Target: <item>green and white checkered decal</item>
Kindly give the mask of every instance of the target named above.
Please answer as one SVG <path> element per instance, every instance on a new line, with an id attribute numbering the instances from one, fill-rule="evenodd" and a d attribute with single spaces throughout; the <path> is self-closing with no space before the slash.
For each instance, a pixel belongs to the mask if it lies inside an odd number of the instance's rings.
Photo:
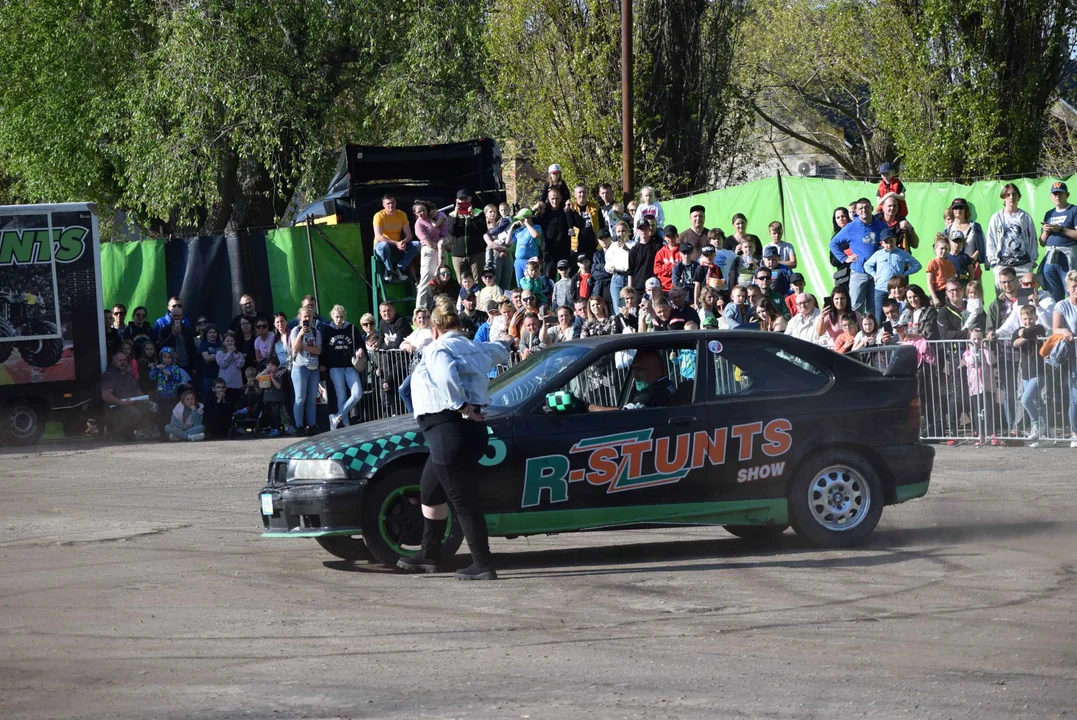
<path id="1" fill-rule="evenodd" d="M 574 400 L 571 394 L 565 391 L 558 391 L 547 395 L 547 404 L 549 408 L 557 412 L 565 412 L 571 409 L 574 405 Z"/>
<path id="2" fill-rule="evenodd" d="M 353 470 L 362 474 L 370 474 L 387 458 L 399 451 L 425 446 L 420 432 L 407 431 L 369 441 L 364 441 L 354 445 L 340 437 L 338 433 L 329 433 L 322 439 L 314 439 L 283 449 L 276 454 L 276 459 L 329 459 L 341 461 Z"/>

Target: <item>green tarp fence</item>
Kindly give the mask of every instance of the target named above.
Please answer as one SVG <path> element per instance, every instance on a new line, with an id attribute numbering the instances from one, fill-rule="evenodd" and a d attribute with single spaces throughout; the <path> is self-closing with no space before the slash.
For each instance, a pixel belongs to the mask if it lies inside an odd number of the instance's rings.
<path id="1" fill-rule="evenodd" d="M 347 310 L 351 321 L 357 323 L 361 314 L 368 311 L 370 286 L 367 282 L 367 263 L 362 254 L 362 242 L 358 223 L 334 226 L 314 225 L 309 228 L 304 226 L 279 229 L 268 233 L 266 241 L 274 308 L 291 315 L 298 309 L 304 296 L 314 293 L 316 280 L 318 304 L 323 316 L 327 316 L 334 305 L 340 304 Z M 311 249 L 313 250 L 314 264 L 313 273 L 311 263 Z"/>
<path id="2" fill-rule="evenodd" d="M 138 242 L 104 243 L 101 247 L 102 280 L 103 298 L 106 307 L 110 307 L 116 303 L 124 303 L 129 309 L 129 316 L 135 307 L 144 306 L 151 310 L 151 319 L 157 316 L 152 314 L 167 305 L 167 289 L 165 266 L 164 240 L 147 240 Z"/>

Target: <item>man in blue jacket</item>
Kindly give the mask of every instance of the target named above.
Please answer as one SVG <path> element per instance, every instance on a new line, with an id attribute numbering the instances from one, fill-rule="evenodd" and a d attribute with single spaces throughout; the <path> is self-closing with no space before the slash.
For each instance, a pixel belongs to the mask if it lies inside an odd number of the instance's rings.
<path id="1" fill-rule="evenodd" d="M 865 198 L 860 198 L 856 204 L 856 217 L 831 239 L 830 250 L 836 260 L 850 265 L 851 271 L 849 286 L 851 304 L 856 311 L 874 313 L 874 285 L 872 277 L 864 268 L 864 263 L 878 250 L 878 239 L 888 226 L 885 222 L 874 217 L 872 210 L 872 202 Z M 847 256 L 846 250 L 851 251 Z"/>

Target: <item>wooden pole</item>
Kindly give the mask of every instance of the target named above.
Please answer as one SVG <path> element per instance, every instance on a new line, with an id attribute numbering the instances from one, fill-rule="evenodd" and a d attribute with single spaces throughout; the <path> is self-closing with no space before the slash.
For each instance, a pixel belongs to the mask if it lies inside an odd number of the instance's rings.
<path id="1" fill-rule="evenodd" d="M 633 184 L 633 91 L 632 0 L 622 0 L 621 6 L 622 24 L 622 172 L 623 201 L 626 205 L 634 195 Z"/>

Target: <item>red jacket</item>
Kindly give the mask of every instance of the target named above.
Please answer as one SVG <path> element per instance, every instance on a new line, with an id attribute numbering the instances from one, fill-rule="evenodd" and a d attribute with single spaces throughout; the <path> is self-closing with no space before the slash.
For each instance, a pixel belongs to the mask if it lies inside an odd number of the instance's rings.
<path id="1" fill-rule="evenodd" d="M 679 249 L 673 248 L 668 244 L 664 244 L 655 257 L 653 270 L 656 277 L 660 280 L 663 290 L 668 293 L 672 287 L 672 273 L 674 265 L 679 261 Z"/>

